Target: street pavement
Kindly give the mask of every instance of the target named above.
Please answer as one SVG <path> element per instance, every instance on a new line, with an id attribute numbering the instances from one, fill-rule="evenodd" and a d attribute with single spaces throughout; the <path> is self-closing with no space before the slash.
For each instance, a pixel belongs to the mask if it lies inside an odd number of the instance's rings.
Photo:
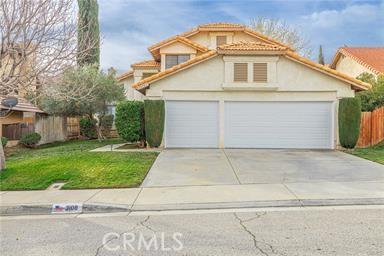
<path id="1" fill-rule="evenodd" d="M 32 255 L 90 255 L 94 256 L 109 255 L 291 255 L 384 255 L 384 206 L 345 206 L 343 207 L 308 207 L 249 209 L 204 211 L 182 211 L 118 213 L 98 215 L 32 216 L 0 217 L 1 239 L 0 254 L 4 256 Z"/>

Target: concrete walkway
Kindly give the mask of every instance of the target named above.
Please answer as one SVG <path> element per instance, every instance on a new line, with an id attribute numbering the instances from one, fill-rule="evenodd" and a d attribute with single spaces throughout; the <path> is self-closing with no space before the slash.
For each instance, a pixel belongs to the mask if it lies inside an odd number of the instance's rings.
<path id="1" fill-rule="evenodd" d="M 2 215 L 22 214 L 36 214 L 49 213 L 53 203 L 82 203 L 88 210 L 92 206 L 98 208 L 89 211 L 122 211 L 165 210 L 201 209 L 224 208 L 293 206 L 324 205 L 380 204 L 384 204 L 384 182 L 325 182 L 307 183 L 269 184 L 225 185 L 197 186 L 164 187 L 118 189 L 72 190 L 19 191 L 0 192 L 0 207 Z"/>

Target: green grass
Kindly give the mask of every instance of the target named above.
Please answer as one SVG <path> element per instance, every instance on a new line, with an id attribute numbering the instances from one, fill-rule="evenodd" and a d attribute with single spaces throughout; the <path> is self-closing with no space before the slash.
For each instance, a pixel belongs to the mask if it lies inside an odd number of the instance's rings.
<path id="1" fill-rule="evenodd" d="M 352 152 L 353 155 L 357 156 L 376 162 L 383 164 L 384 164 L 384 142 L 381 143 L 375 146 L 368 148 L 357 149 Z"/>
<path id="2" fill-rule="evenodd" d="M 140 185 L 146 174 L 156 158 L 158 153 L 150 152 L 89 152 L 89 150 L 105 145 L 122 142 L 117 140 L 109 140 L 101 142 L 93 141 L 72 141 L 56 143 L 42 146 L 36 149 L 17 148 L 11 150 L 7 150 L 7 168 L 0 173 L 0 190 L 32 190 L 45 189 L 50 185 L 56 181 L 65 181 L 64 189 L 108 188 L 136 187 Z"/>

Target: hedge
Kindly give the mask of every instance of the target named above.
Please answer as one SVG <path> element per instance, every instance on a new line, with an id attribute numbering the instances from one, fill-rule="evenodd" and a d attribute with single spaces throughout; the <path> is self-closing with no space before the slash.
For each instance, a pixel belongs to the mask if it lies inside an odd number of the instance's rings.
<path id="1" fill-rule="evenodd" d="M 144 100 L 145 124 L 145 129 L 146 139 L 148 143 L 151 147 L 159 147 L 161 144 L 163 136 L 164 125 L 165 109 L 165 105 L 163 100 Z"/>
<path id="2" fill-rule="evenodd" d="M 80 134 L 85 137 L 89 139 L 93 139 L 97 138 L 96 125 L 96 120 L 85 117 L 82 117 L 79 122 L 80 130 Z"/>
<path id="3" fill-rule="evenodd" d="M 140 101 L 125 101 L 120 103 L 116 106 L 115 123 L 116 128 L 118 133 L 120 137 L 129 142 L 136 142 L 140 141 L 145 140 L 144 127 L 144 103 Z"/>
<path id="4" fill-rule="evenodd" d="M 7 145 L 8 141 L 9 140 L 5 137 L 1 137 L 1 142 L 3 147 L 5 147 Z"/>
<path id="5" fill-rule="evenodd" d="M 354 148 L 357 142 L 359 135 L 360 130 L 361 110 L 361 103 L 360 99 L 356 98 L 345 98 L 340 100 L 339 105 L 339 137 L 341 146 L 350 149 Z"/>
<path id="6" fill-rule="evenodd" d="M 38 143 L 41 139 L 41 135 L 38 133 L 34 132 L 32 133 L 26 134 L 21 137 L 20 142 L 23 145 L 27 147 L 32 148 L 36 147 Z"/>

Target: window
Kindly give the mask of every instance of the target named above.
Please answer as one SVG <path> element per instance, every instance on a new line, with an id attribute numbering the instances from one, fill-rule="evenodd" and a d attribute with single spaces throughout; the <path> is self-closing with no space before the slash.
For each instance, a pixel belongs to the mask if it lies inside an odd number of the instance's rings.
<path id="1" fill-rule="evenodd" d="M 248 63 L 234 63 L 234 82 L 248 82 Z"/>
<path id="2" fill-rule="evenodd" d="M 176 65 L 180 64 L 189 60 L 190 59 L 190 55 L 166 55 L 165 66 L 166 69 L 170 68 Z"/>
<path id="3" fill-rule="evenodd" d="M 218 46 L 223 45 L 227 43 L 227 36 L 216 36 L 216 44 L 217 48 Z"/>
<path id="4" fill-rule="evenodd" d="M 268 79 L 267 78 L 267 63 L 253 63 L 253 82 L 262 83 L 266 83 Z"/>
<path id="5" fill-rule="evenodd" d="M 142 75 L 142 79 L 144 79 L 153 75 L 155 73 L 143 73 Z"/>

